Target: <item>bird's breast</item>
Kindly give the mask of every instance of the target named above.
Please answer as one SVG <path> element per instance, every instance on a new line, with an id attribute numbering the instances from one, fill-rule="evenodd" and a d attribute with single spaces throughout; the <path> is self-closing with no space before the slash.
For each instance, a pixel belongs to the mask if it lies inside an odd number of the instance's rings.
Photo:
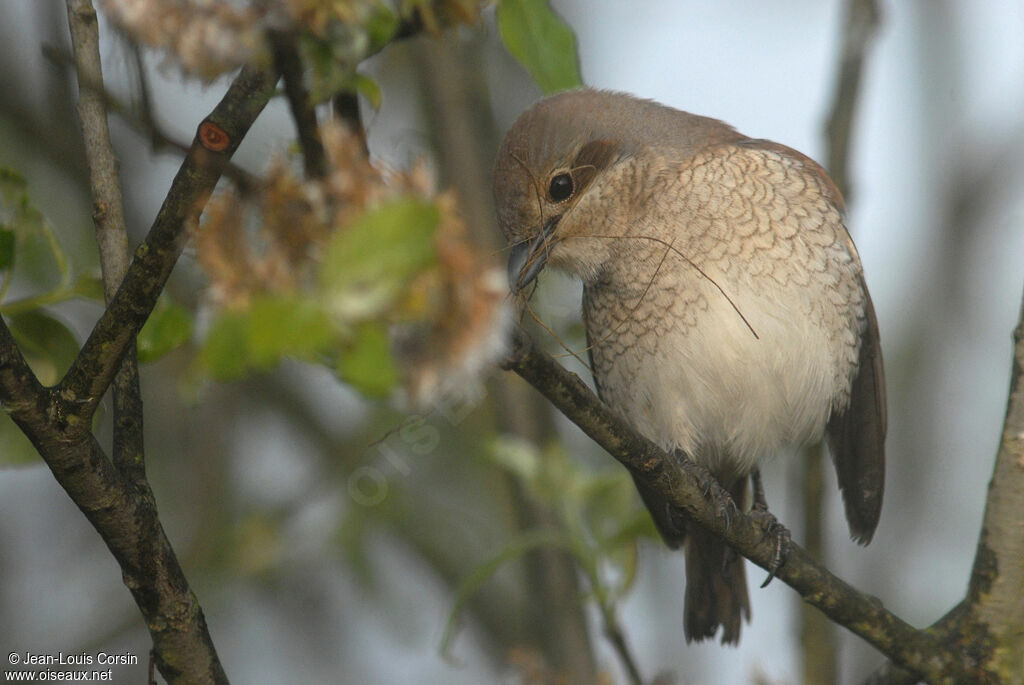
<path id="1" fill-rule="evenodd" d="M 584 313 L 596 381 L 603 399 L 645 435 L 668 449 L 680 448 L 711 468 L 725 460 L 731 469 L 748 470 L 759 458 L 770 456 L 791 445 L 819 439 L 833 407 L 846 401 L 858 356 L 857 315 L 848 304 L 832 300 L 812 277 L 781 282 L 769 277 L 740 280 L 707 265 L 704 271 L 676 259 L 663 264 L 647 286 L 622 289 L 603 284 L 585 288 Z"/>

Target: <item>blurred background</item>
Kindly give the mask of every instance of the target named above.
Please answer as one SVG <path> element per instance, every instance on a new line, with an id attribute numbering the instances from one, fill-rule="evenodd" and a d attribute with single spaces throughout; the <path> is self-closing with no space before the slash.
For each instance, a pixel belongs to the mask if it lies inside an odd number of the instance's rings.
<path id="1" fill-rule="evenodd" d="M 680 683 L 798 682 L 801 676 L 799 597 L 779 581 L 760 591 L 761 572 L 748 564 L 754 617 L 737 648 L 683 643 L 683 559 L 652 538 L 624 472 L 520 381 L 496 370 L 485 384 L 412 417 L 385 403 L 367 403 L 323 369 L 295 363 L 244 381 L 190 388 L 183 381 L 196 350 L 188 345 L 142 370 L 149 472 L 165 527 L 200 600 L 229 677 L 243 683 L 541 682 L 565 671 L 610 683 L 627 682 L 619 660 L 602 633 L 611 613 L 646 679 L 662 674 Z M 903 0 L 883 3 L 878 32 L 869 46 L 853 128 L 848 219 L 877 309 L 887 372 L 889 421 L 887 494 L 879 530 L 867 549 L 850 543 L 831 471 L 826 471 L 824 558 L 834 572 L 918 627 L 936 620 L 964 597 L 1006 401 L 1014 329 L 1024 280 L 1024 1 Z M 576 32 L 584 80 L 591 86 L 625 91 L 729 122 L 748 135 L 780 141 L 825 163 L 825 122 L 838 77 L 846 3 L 836 0 L 792 0 L 776 3 L 552 0 L 552 6 Z M 541 92 L 501 46 L 490 10 L 479 25 L 399 42 L 367 62 L 362 70 L 381 85 L 382 107 L 363 110 L 373 160 L 392 168 L 428 159 L 441 187 L 454 187 L 475 239 L 504 263 L 490 199 L 490 164 L 503 131 Z M 0 470 L 0 648 L 25 652 L 132 651 L 142 664 L 115 668 L 115 680 L 142 682 L 150 639 L 111 555 L 39 459 Z M 0 7 L 0 165 L 19 171 L 79 270 L 96 268 L 87 180 L 69 72 L 43 57 L 41 46 L 70 50 L 64 3 L 12 0 Z M 112 132 L 121 160 L 130 230 L 141 241 L 181 160 L 113 117 Z M 185 143 L 228 83 L 197 84 L 154 53 L 143 61 L 159 128 Z M 528 543 L 533 531 L 570 529 L 583 540 L 608 519 L 638 523 L 628 543 L 612 554 L 583 553 L 593 567 L 573 570 L 564 551 Z M 583 349 L 577 282 L 546 272 L 532 303 L 537 314 L 577 351 Z M 295 137 L 286 104 L 278 99 L 265 111 L 235 159 L 254 173 Z M 801 542 L 800 459 L 777 458 L 765 467 L 768 503 Z M 131 52 L 101 19 L 105 76 L 112 91 L 130 101 L 140 84 Z M 839 683 L 861 682 L 883 659 L 858 638 L 838 629 Z M 196 308 L 204 281 L 188 251 L 168 287 L 177 302 Z M 94 305 L 71 301 L 53 309 L 83 340 L 100 310 Z M 455 606 L 463 608 L 445 651 L 441 647 Z"/>

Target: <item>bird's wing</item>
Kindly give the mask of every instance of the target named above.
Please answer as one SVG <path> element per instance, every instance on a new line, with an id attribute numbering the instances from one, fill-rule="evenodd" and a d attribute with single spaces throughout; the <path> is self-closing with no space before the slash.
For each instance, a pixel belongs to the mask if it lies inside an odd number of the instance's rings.
<path id="1" fill-rule="evenodd" d="M 886 393 L 878 325 L 870 295 L 864 285 L 866 323 L 862 336 L 858 370 L 853 382 L 849 404 L 844 411 L 832 414 L 827 427 L 827 436 L 843 496 L 847 520 L 853 537 L 859 544 L 866 544 L 870 541 L 879 520 L 883 497 L 885 474 L 885 453 L 884 444 L 887 428 Z"/>
<path id="2" fill-rule="evenodd" d="M 864 297 L 864 318 L 857 372 L 852 384 L 850 402 L 844 410 L 832 413 L 826 431 L 844 501 L 846 516 L 852 537 L 860 544 L 869 543 L 879 520 L 883 496 L 885 475 L 885 440 L 887 428 L 886 392 L 878 324 L 868 289 L 861 275 L 860 284 Z M 807 174 L 817 180 L 822 193 L 841 215 L 845 213 L 845 204 L 840 192 L 823 168 L 808 157 L 783 145 L 765 140 L 748 139 L 737 144 L 741 148 L 769 151 L 786 156 L 797 163 Z M 840 225 L 841 236 L 845 239 L 850 254 L 859 261 L 859 255 L 845 227 Z"/>

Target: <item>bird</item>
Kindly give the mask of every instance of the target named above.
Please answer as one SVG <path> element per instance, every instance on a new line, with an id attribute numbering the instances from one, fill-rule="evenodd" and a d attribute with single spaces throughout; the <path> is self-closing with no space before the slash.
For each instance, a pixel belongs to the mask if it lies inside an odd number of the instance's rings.
<path id="1" fill-rule="evenodd" d="M 846 228 L 844 198 L 823 168 L 808 157 L 780 143 L 745 136 L 726 123 L 619 92 L 584 88 L 545 97 L 519 115 L 497 151 L 492 178 L 497 221 L 510 247 L 508 267 L 511 292 L 521 297 L 547 265 L 578 277 L 583 283 L 582 312 L 590 364 L 598 397 L 636 430 L 677 458 L 690 459 L 710 472 L 741 510 L 746 508 L 749 481 L 758 500 L 759 462 L 825 439 L 832 455 L 852 539 L 868 545 L 880 519 L 885 474 L 886 397 L 878 323 L 856 248 Z M 751 611 L 742 558 L 721 539 L 687 519 L 641 479 L 633 478 L 665 544 L 685 551 L 684 633 L 687 642 L 714 638 L 720 628 L 722 644 L 736 645 Z"/>

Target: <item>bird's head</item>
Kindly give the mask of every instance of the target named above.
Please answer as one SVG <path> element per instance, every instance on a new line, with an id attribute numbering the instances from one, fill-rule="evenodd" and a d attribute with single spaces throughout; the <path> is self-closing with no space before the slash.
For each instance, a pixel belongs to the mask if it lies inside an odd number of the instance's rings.
<path id="1" fill-rule="evenodd" d="M 622 93 L 586 89 L 562 93 L 539 101 L 520 116 L 507 133 L 494 165 L 494 190 L 499 224 L 510 245 L 509 276 L 512 293 L 519 293 L 532 282 L 547 263 L 575 274 L 586 283 L 598 280 L 609 259 L 638 243 L 616 239 L 641 229 L 636 224 L 639 216 L 649 216 L 652 204 L 660 203 L 657 174 L 666 160 L 683 160 L 705 145 L 741 138 L 732 128 L 716 120 L 696 116 Z"/>
<path id="2" fill-rule="evenodd" d="M 630 155 L 630 151 L 621 139 L 615 139 L 594 114 L 601 101 L 612 94 L 586 90 L 565 93 L 541 101 L 521 115 L 508 132 L 499 151 L 494 170 L 494 189 L 499 224 L 511 247 L 508 267 L 510 286 L 515 294 L 528 286 L 548 263 L 581 276 L 585 281 L 594 277 L 611 249 L 606 240 L 594 239 L 595 234 L 607 229 L 614 217 L 604 216 L 599 222 L 594 212 L 602 203 L 614 214 L 615 204 L 608 196 L 601 204 L 610 170 Z"/>

